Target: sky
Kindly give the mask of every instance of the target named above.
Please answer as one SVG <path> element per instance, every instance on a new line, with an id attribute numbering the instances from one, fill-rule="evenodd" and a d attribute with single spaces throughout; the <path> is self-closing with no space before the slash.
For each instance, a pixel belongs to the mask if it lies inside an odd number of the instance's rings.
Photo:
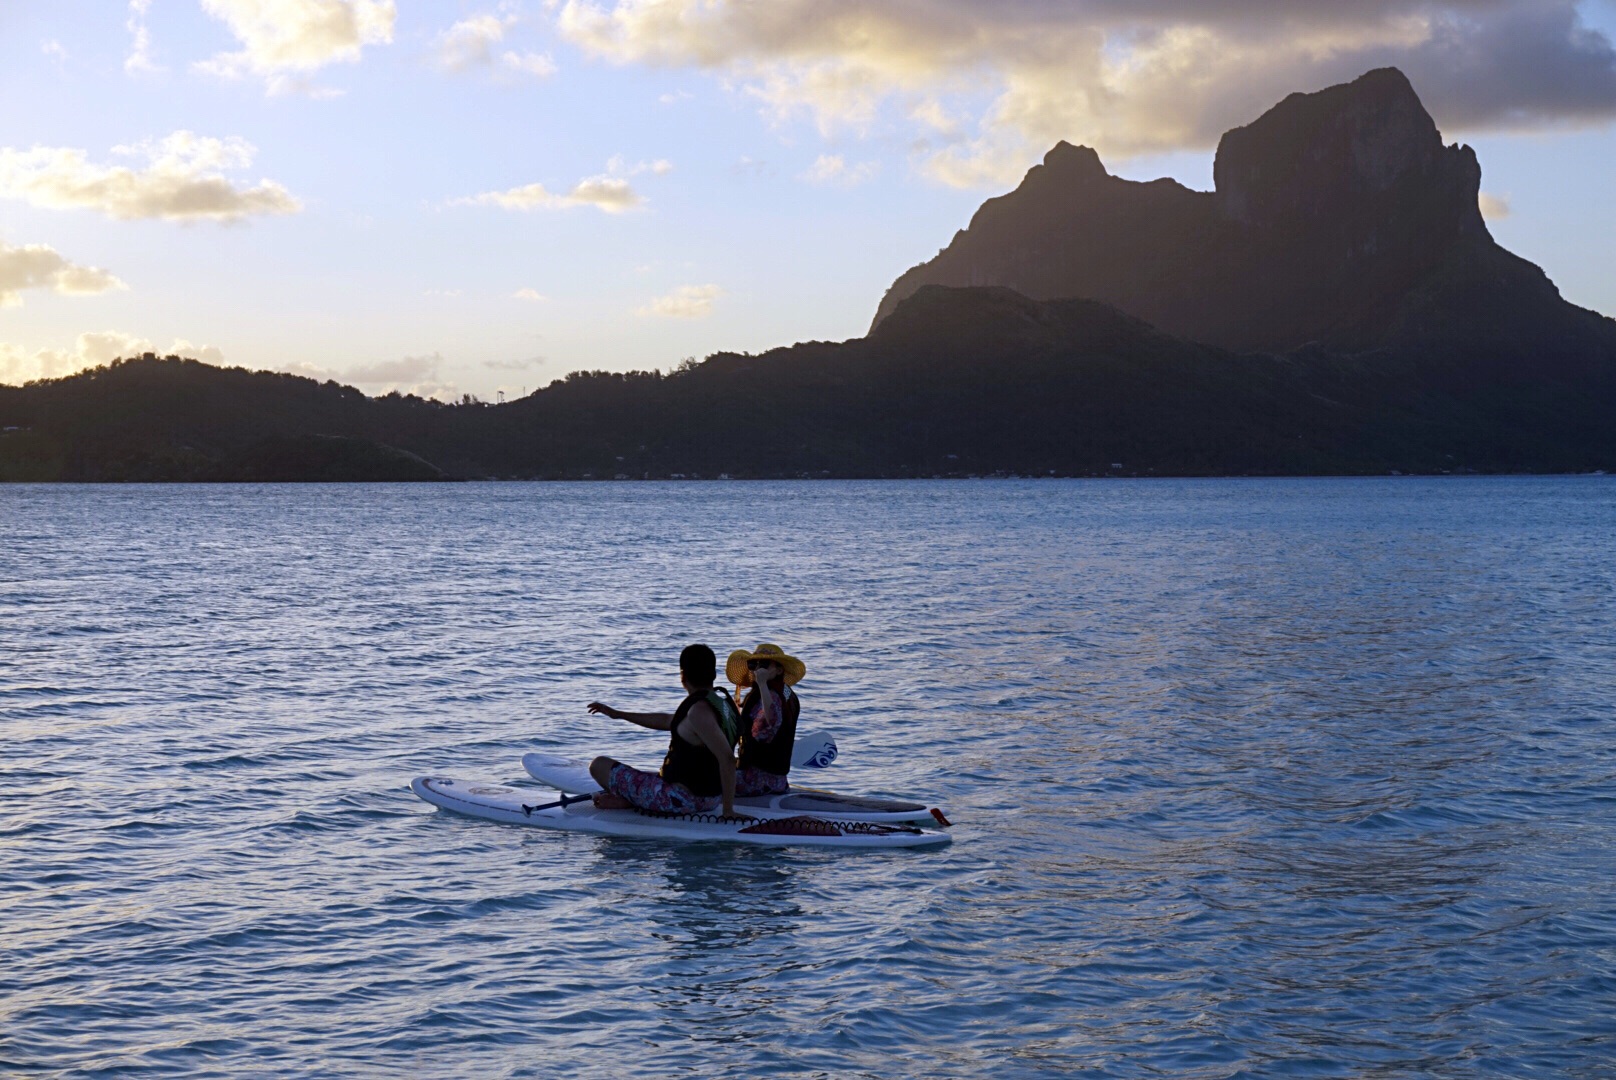
<path id="1" fill-rule="evenodd" d="M 944 247 L 984 199 L 1011 189 L 1058 139 L 1095 146 L 1112 172 L 1138 180 L 1167 175 L 1209 191 L 1216 138 L 1294 91 L 1313 91 L 1391 63 L 1405 70 L 1448 140 L 1474 145 L 1483 164 L 1483 208 L 1499 242 L 1544 267 L 1570 301 L 1616 316 L 1616 0 L 121 0 L 0 0 L 0 383 L 58 376 L 145 351 L 336 379 L 366 391 L 516 397 L 575 370 L 668 370 L 685 358 L 863 335 L 890 281 Z"/>

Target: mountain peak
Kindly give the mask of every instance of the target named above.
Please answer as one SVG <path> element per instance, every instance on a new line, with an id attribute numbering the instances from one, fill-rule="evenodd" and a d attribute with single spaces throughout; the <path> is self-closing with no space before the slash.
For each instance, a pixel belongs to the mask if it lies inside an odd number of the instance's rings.
<path id="1" fill-rule="evenodd" d="M 1438 129 L 1405 75 L 1394 67 L 1372 70 L 1354 81 L 1311 93 L 1294 93 L 1249 124 L 1226 132 L 1219 144 L 1214 169 L 1219 210 L 1226 218 L 1245 224 L 1268 225 L 1343 215 L 1388 195 L 1446 204 L 1449 213 L 1458 212 L 1454 227 L 1480 226 L 1476 199 L 1481 173 L 1469 148 L 1444 146 Z"/>
<path id="2" fill-rule="evenodd" d="M 1064 178 L 1103 178 L 1109 176 L 1096 150 L 1087 146 L 1076 146 L 1062 139 L 1043 157 L 1043 164 L 1052 173 L 1060 174 Z"/>
<path id="3" fill-rule="evenodd" d="M 898 277 L 879 305 L 876 325 L 922 284 L 1008 287 L 1038 300 L 1083 297 L 1103 302 L 1182 338 L 1238 350 L 1285 351 L 1313 344 L 1352 352 L 1436 339 L 1490 341 L 1566 311 L 1542 271 L 1496 246 L 1479 212 L 1480 165 L 1470 147 L 1447 144 L 1404 73 L 1383 67 L 1344 84 L 1289 96 L 1249 123 L 1223 135 L 1215 161 L 1216 192 L 1194 192 L 1170 180 L 1139 183 L 1109 175 L 1093 149 L 1058 142 L 1013 192 L 988 200 L 942 253 Z M 1531 308 L 1537 315 L 1503 318 Z"/>

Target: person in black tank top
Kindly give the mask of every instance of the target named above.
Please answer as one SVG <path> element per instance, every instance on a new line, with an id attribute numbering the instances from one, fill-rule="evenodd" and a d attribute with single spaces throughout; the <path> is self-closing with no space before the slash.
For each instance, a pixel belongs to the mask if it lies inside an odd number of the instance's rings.
<path id="1" fill-rule="evenodd" d="M 588 704 L 588 712 L 628 721 L 649 729 L 669 731 L 669 746 L 662 768 L 657 774 L 635 769 L 606 756 L 596 757 L 590 764 L 590 773 L 603 790 L 595 796 L 595 805 L 604 808 L 630 808 L 677 813 L 704 812 L 720 807 L 725 817 L 734 815 L 735 775 L 734 747 L 738 737 L 738 713 L 728 692 L 713 688 L 717 658 L 706 645 L 690 645 L 680 655 L 680 674 L 686 697 L 674 713 L 628 713 L 598 702 Z"/>
<path id="2" fill-rule="evenodd" d="M 782 794 L 790 790 L 788 777 L 801 702 L 792 687 L 805 675 L 805 664 L 775 644 L 761 644 L 751 651 L 737 650 L 726 661 L 726 676 L 741 690 L 748 690 L 740 707 L 741 718 L 736 792 L 742 796 Z"/>

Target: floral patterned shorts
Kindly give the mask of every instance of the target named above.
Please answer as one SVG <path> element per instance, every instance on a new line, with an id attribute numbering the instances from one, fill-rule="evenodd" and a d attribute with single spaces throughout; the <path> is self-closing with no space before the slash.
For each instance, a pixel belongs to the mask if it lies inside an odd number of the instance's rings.
<path id="1" fill-rule="evenodd" d="M 789 783 L 787 777 L 770 773 L 756 767 L 737 769 L 735 787 L 736 796 L 785 794 L 789 790 Z"/>
<path id="2" fill-rule="evenodd" d="M 666 782 L 659 774 L 646 772 L 618 763 L 612 769 L 608 777 L 608 790 L 624 798 L 641 809 L 673 813 L 706 812 L 721 806 L 721 796 L 699 797 L 694 795 L 682 784 Z"/>

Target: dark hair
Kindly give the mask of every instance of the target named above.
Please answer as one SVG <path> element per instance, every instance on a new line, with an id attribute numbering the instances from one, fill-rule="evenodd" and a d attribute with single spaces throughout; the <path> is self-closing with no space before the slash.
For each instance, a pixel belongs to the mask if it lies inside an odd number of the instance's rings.
<path id="1" fill-rule="evenodd" d="M 716 655 L 706 644 L 691 644 L 681 651 L 679 664 L 681 672 L 690 684 L 700 687 L 712 687 L 716 677 Z"/>

